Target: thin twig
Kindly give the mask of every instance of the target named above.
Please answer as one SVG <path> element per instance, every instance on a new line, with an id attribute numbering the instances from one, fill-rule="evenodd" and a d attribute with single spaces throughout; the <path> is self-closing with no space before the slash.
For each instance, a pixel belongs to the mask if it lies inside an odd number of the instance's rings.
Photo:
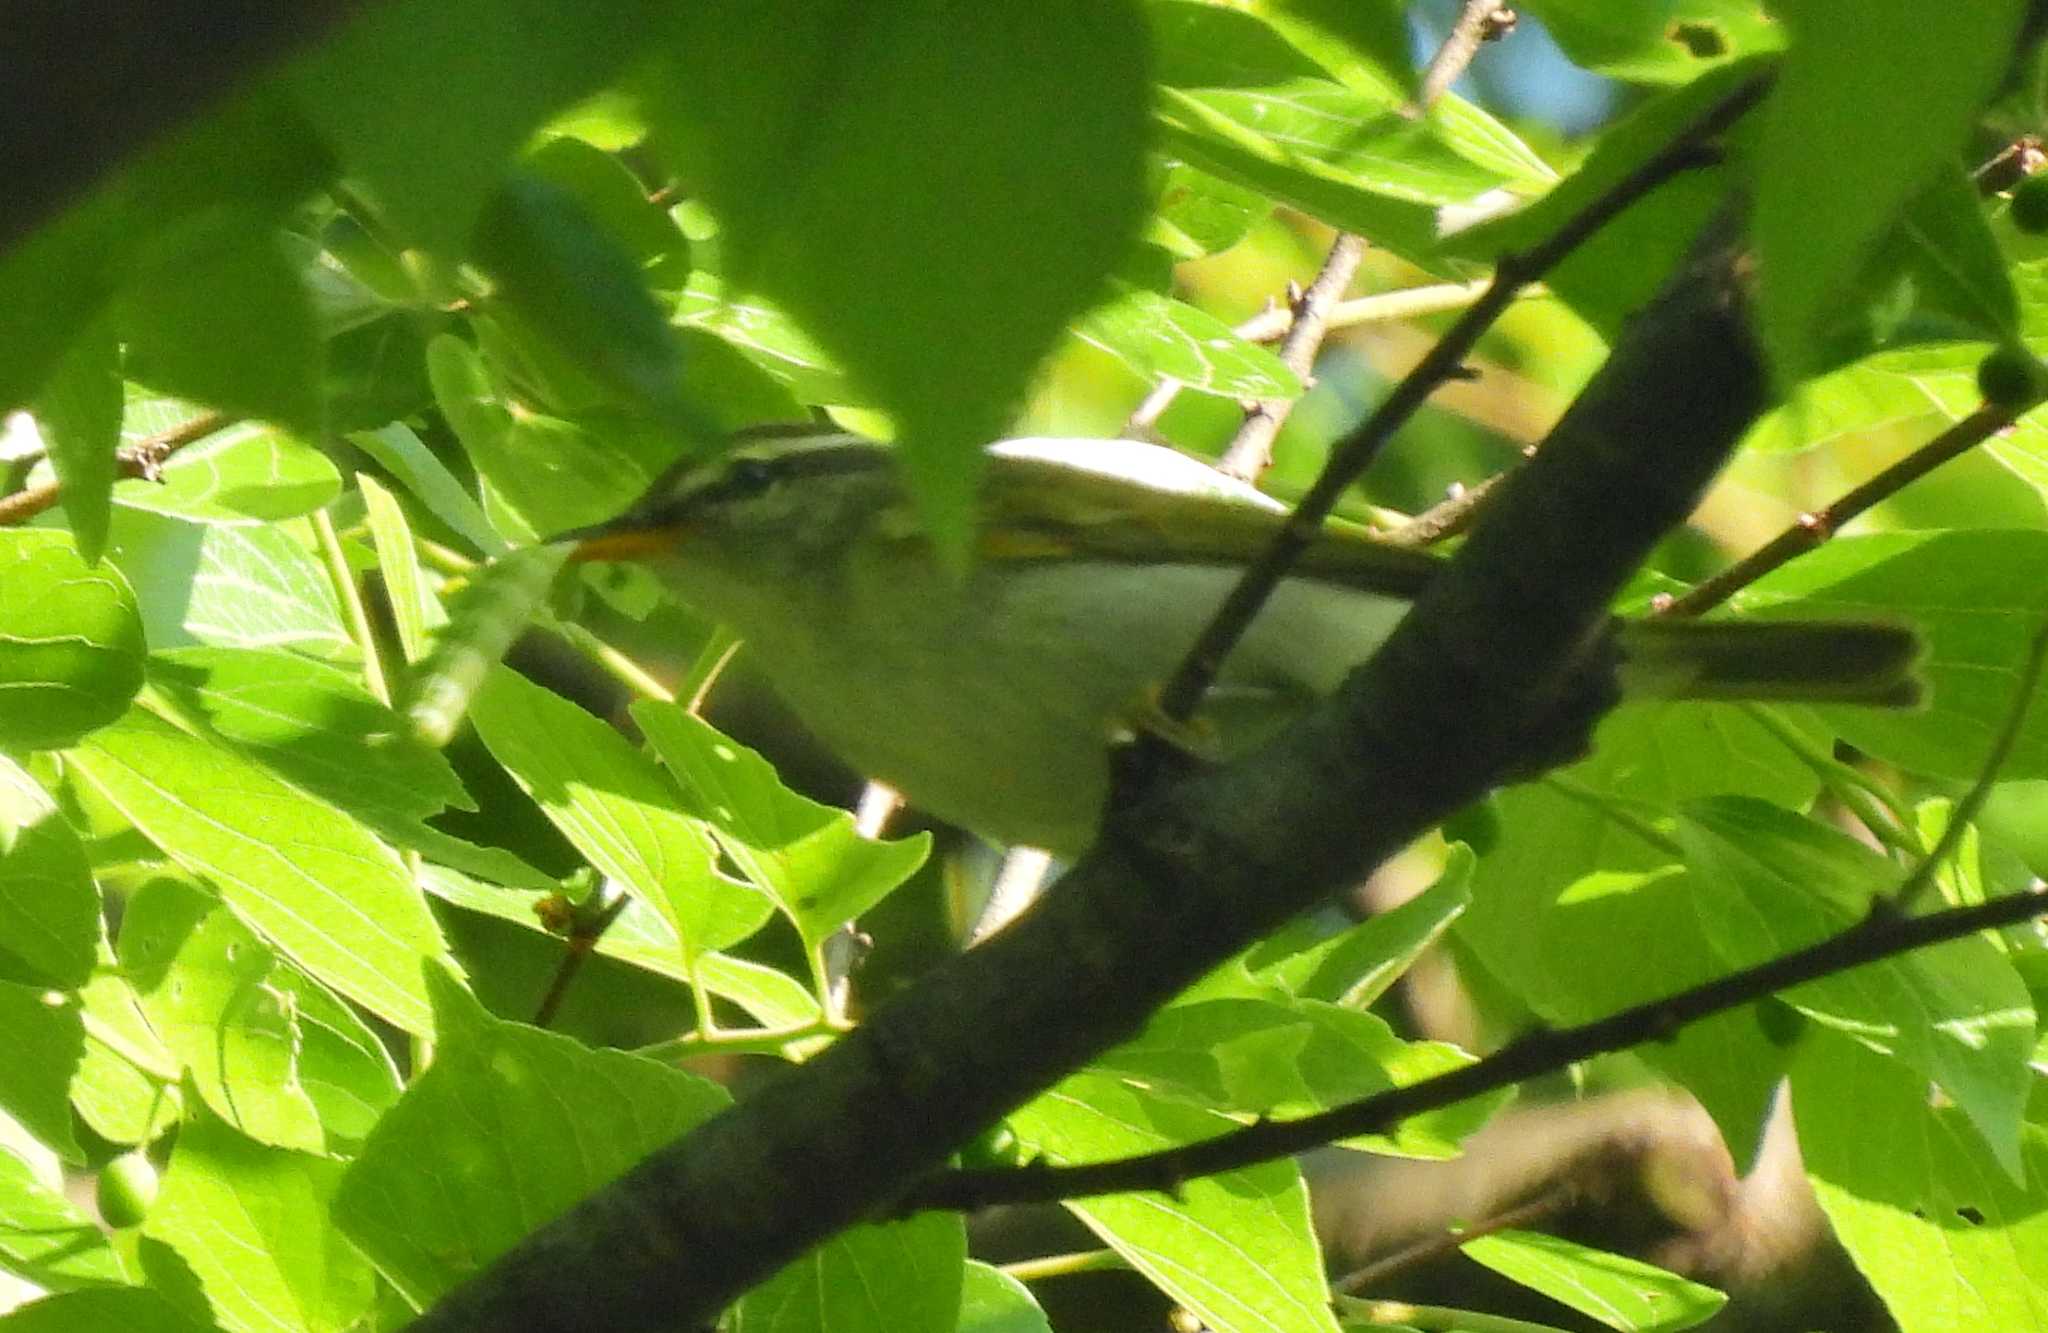
<path id="1" fill-rule="evenodd" d="M 1338 301 L 1327 310 L 1324 333 L 1382 323 L 1388 323 L 1466 309 L 1483 296 L 1489 284 L 1485 279 L 1462 283 L 1437 283 L 1364 295 Z M 1153 439 L 1156 424 L 1184 386 L 1170 377 L 1157 384 L 1131 413 L 1121 434 L 1127 439 Z M 1278 342 L 1286 336 L 1294 320 L 1294 311 L 1286 305 L 1272 304 L 1234 327 L 1236 336 L 1255 343 Z M 1533 283 L 1516 292 L 1516 299 L 1548 298 L 1552 293 L 1542 283 Z"/>
<path id="2" fill-rule="evenodd" d="M 1536 280 L 1638 199 L 1698 161 L 1698 145 L 1733 124 L 1761 98 L 1766 82 L 1753 80 L 1712 108 L 1666 146 L 1580 210 L 1547 239 L 1529 250 L 1502 256 L 1489 287 L 1368 418 L 1335 446 L 1321 475 L 1253 565 L 1248 568 L 1160 694 L 1159 711 L 1173 722 L 1189 720 L 1229 653 L 1288 570 L 1315 539 L 1340 498 L 1437 387 L 1458 374 L 1465 358 L 1521 288 Z"/>
<path id="3" fill-rule="evenodd" d="M 1003 1265 L 1001 1270 L 1016 1281 L 1028 1283 L 1053 1278 L 1093 1272 L 1129 1269 L 1129 1262 L 1113 1249 L 1095 1249 L 1047 1256 Z"/>
<path id="4" fill-rule="evenodd" d="M 156 479 L 164 462 L 181 449 L 224 428 L 233 420 L 221 413 L 205 413 L 164 431 L 116 449 L 116 479 Z M 62 482 L 49 482 L 0 498 L 0 526 L 20 525 L 55 506 L 62 499 Z"/>
<path id="5" fill-rule="evenodd" d="M 1508 1208 L 1480 1222 L 1427 1237 L 1330 1281 L 1333 1293 L 1356 1294 L 1388 1278 L 1449 1256 L 1470 1240 L 1511 1229 L 1522 1229 L 1557 1215 L 1578 1201 L 1580 1190 L 1568 1183 L 1560 1183 L 1513 1207 Z"/>
<path id="6" fill-rule="evenodd" d="M 629 895 L 608 881 L 600 880 L 589 896 L 569 909 L 567 916 L 566 949 L 558 964 L 548 990 L 536 1008 L 533 1024 L 539 1027 L 550 1026 L 567 994 L 569 987 L 605 933 L 622 913 L 629 901 Z"/>
<path id="7" fill-rule="evenodd" d="M 1887 902 L 1865 920 L 1820 942 L 1659 1000 L 1641 1004 L 1578 1027 L 1533 1033 L 1470 1065 L 1308 1117 L 1260 1123 L 1201 1142 L 1125 1159 L 1075 1166 L 1032 1165 L 1013 1169 L 949 1170 L 928 1175 L 898 1198 L 898 1212 L 932 1208 L 964 1210 L 1005 1203 L 1041 1202 L 1144 1190 L 1171 1192 L 1188 1180 L 1290 1156 L 1343 1138 L 1384 1131 L 1405 1119 L 1562 1070 L 1576 1063 L 1672 1036 L 1688 1025 L 1812 981 L 1911 951 L 2048 914 L 2048 891 L 2041 888 L 1916 917 L 1902 917 Z"/>
<path id="8" fill-rule="evenodd" d="M 1484 295 L 1490 283 L 1485 279 L 1466 282 L 1435 283 L 1374 293 L 1338 301 L 1327 310 L 1326 330 L 1334 331 L 1466 309 Z M 1234 327 L 1234 334 L 1251 342 L 1275 342 L 1285 337 L 1293 318 L 1287 307 L 1274 305 Z M 1532 283 L 1517 292 L 1518 299 L 1549 298 L 1552 291 L 1541 283 Z"/>
<path id="9" fill-rule="evenodd" d="M 1305 390 L 1312 384 L 1311 369 L 1328 330 L 1327 314 L 1345 292 L 1361 264 L 1367 245 L 1361 236 L 1339 232 L 1315 278 L 1289 302 L 1291 320 L 1279 350 L 1279 359 L 1293 372 Z M 1251 404 L 1239 429 L 1217 463 L 1218 471 L 1241 480 L 1254 482 L 1271 464 L 1273 443 L 1299 397 L 1264 399 Z"/>
<path id="10" fill-rule="evenodd" d="M 1483 501 L 1508 474 L 1501 471 L 1469 487 L 1459 486 L 1445 499 L 1382 537 L 1389 544 L 1416 547 L 1431 545 L 1447 540 L 1464 532 L 1476 516 Z"/>
<path id="11" fill-rule="evenodd" d="M 1449 34 L 1437 51 L 1422 76 L 1410 114 L 1418 114 L 1439 99 L 1462 75 L 1484 43 L 1502 38 L 1515 27 L 1515 14 L 1504 6 L 1504 0 L 1466 0 Z"/>
<path id="12" fill-rule="evenodd" d="M 1849 491 L 1822 510 L 1801 515 L 1790 527 L 1743 559 L 1698 584 L 1684 594 L 1656 604 L 1654 614 L 1670 617 L 1696 616 L 1720 605 L 1734 594 L 1794 558 L 1819 547 L 1853 519 L 1942 464 L 1957 457 L 2009 425 L 2034 406 L 2034 402 L 2001 406 L 1986 404 L 1949 427 L 1931 441 Z"/>
<path id="13" fill-rule="evenodd" d="M 328 508 L 313 511 L 311 522 L 319 550 L 337 600 L 361 657 L 365 683 L 372 696 L 387 708 L 392 705 L 394 695 L 360 587 Z"/>

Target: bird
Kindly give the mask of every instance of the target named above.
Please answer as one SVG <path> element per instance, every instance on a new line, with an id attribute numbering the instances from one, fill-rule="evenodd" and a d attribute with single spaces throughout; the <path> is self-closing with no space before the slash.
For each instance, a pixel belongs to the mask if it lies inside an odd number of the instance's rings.
<path id="1" fill-rule="evenodd" d="M 997 842 L 1074 856 L 1094 842 L 1111 788 L 1110 747 L 1159 719 L 1150 703 L 1245 568 L 1287 518 L 1284 504 L 1171 448 L 1132 440 L 1016 438 L 986 446 L 971 564 L 962 572 L 930 540 L 889 445 L 848 434 L 784 426 L 740 434 L 722 454 L 679 462 L 614 519 L 560 535 L 576 561 L 637 560 L 689 607 L 736 630 L 766 681 L 831 751 L 926 811 Z M 1228 759 L 1325 696 L 1381 643 L 1446 563 L 1441 556 L 1390 544 L 1350 525 L 1330 524 L 1299 558 L 1229 655 L 1195 719 L 1167 734 L 1201 758 Z M 1909 627 L 1882 621 L 1614 621 L 1619 681 L 1626 695 L 1812 700 L 1896 706 L 1914 701 L 1918 637 Z"/>

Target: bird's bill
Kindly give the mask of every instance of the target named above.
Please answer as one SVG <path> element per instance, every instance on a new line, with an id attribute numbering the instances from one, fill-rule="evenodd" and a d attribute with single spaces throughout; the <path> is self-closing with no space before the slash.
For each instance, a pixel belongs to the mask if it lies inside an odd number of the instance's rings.
<path id="1" fill-rule="evenodd" d="M 677 534 L 670 528 L 612 528 L 601 526 L 593 529 L 582 529 L 563 534 L 557 540 L 575 543 L 569 557 L 572 562 L 607 562 L 640 560 L 670 552 L 675 548 Z"/>

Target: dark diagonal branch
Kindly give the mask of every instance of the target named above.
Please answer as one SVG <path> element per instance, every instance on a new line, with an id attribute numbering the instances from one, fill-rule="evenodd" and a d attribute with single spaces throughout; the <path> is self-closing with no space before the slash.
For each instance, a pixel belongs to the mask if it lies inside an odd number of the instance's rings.
<path id="1" fill-rule="evenodd" d="M 1847 492 L 1824 509 L 1804 515 L 1768 543 L 1683 594 L 1658 603 L 1655 614 L 1674 617 L 1697 616 L 1720 605 L 1736 593 L 1791 560 L 1826 543 L 1842 527 L 1883 500 L 1994 435 L 2035 404 L 2028 402 L 2009 406 L 1983 405 L 1926 444 Z"/>
<path id="2" fill-rule="evenodd" d="M 904 1197 L 903 1207 L 960 1209 L 1085 1197 L 1142 1190 L 1171 1192 L 1187 1180 L 1289 1156 L 1347 1137 L 1385 1131 L 1413 1115 L 1442 1108 L 1649 1041 L 1667 1039 L 1686 1026 L 1808 982 L 1975 933 L 2048 915 L 2048 893 L 2036 891 L 1908 918 L 1880 909 L 1861 923 L 1818 943 L 1666 998 L 1627 1009 L 1590 1024 L 1528 1036 L 1471 1065 L 1307 1118 L 1261 1124 L 1185 1147 L 1100 1164 L 947 1172 L 928 1178 Z"/>
<path id="3" fill-rule="evenodd" d="M 892 1212 L 906 1187 L 1065 1073 L 1136 1032 L 1151 1012 L 1221 962 L 1361 874 L 1510 774 L 1531 772 L 1575 744 L 1545 719 L 1620 588 L 1663 534 L 1682 520 L 1765 401 L 1765 374 L 1742 309 L 1731 226 L 1719 226 L 1639 316 L 1532 462 L 1504 483 L 1460 551 L 1379 653 L 1319 707 L 1243 761 L 1191 773 L 1111 816 L 1100 844 L 1012 926 L 936 969 L 809 1063 L 789 1069 L 524 1240 L 418 1320 L 421 1333 L 517 1327 L 542 1333 L 604 1325 L 622 1330 L 705 1326 L 744 1291 L 843 1227 Z"/>
<path id="4" fill-rule="evenodd" d="M 1323 472 L 1257 562 L 1242 577 L 1161 693 L 1159 708 L 1168 719 L 1184 721 L 1192 716 L 1220 667 L 1275 587 L 1314 538 L 1340 498 L 1437 387 L 1456 375 L 1470 351 L 1522 287 L 1537 280 L 1622 211 L 1697 160 L 1700 146 L 1735 122 L 1759 100 L 1766 84 L 1758 79 L 1730 95 L 1662 149 L 1592 201 L 1537 247 L 1501 258 L 1490 286 L 1363 424 L 1336 445 Z"/>

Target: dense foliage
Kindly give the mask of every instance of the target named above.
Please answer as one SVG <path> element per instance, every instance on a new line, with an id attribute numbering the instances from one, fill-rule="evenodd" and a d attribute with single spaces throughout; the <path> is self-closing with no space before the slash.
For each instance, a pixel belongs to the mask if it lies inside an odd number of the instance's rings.
<path id="1" fill-rule="evenodd" d="M 395 1329 L 649 1153 L 745 1098 L 765 1069 L 804 1062 L 969 937 L 994 858 L 952 830 L 877 837 L 832 803 L 859 790 L 763 704 L 729 635 L 629 568 L 541 566 L 518 668 L 491 667 L 445 749 L 403 717 L 413 670 L 469 624 L 488 562 L 622 509 L 668 466 L 746 425 L 820 418 L 896 441 L 933 543 L 967 549 L 979 444 L 1010 434 L 1109 436 L 1162 384 L 1179 387 L 1150 432 L 1214 457 L 1254 404 L 1294 404 L 1265 485 L 1290 498 L 1498 262 L 1540 243 L 1738 89 L 1768 79 L 1761 103 L 1529 288 L 1343 506 L 1344 517 L 1390 529 L 1458 483 L 1515 467 L 1717 214 L 1744 209 L 1756 332 L 1778 391 L 1719 487 L 1626 595 L 1646 611 L 1961 422 L 2040 399 L 2048 262 L 2017 139 L 2048 116 L 2048 68 L 2023 51 L 2020 0 L 1933 7 L 1910 0 L 1531 0 L 1523 7 L 1612 101 L 1601 129 L 1570 139 L 1526 108 L 1447 92 L 1420 109 L 1410 18 L 1395 0 L 1041 0 L 1029 5 L 390 0 L 208 90 L 74 195 L 32 199 L 0 266 L 0 532 L 0 1265 L 31 1298 L 0 1330 Z M 1843 536 L 1819 526 L 1733 594 L 1736 613 L 1896 617 L 1925 635 L 1925 706 L 1625 705 L 1602 722 L 1591 757 L 1473 807 L 1383 873 L 1402 905 L 1358 922 L 1320 913 L 1215 972 L 1124 1043 L 960 1147 L 978 1164 L 1116 1159 L 1335 1106 L 1469 1062 L 1522 1030 L 1583 1023 L 1810 943 L 1870 915 L 2025 892 L 2048 855 L 2048 707 L 2032 710 L 1952 860 L 1914 902 L 1888 897 L 1929 854 L 2037 678 L 2028 649 L 2048 612 L 2048 424 L 2024 416 L 1871 510 Z M 2035 1077 L 2048 939 L 2014 927 L 1832 976 L 1550 1079 L 1546 1098 L 1668 1080 L 1699 1101 L 1742 1166 L 1788 1086 L 1805 1172 L 1841 1246 L 1902 1329 L 2026 1329 L 2048 1318 L 2048 1125 Z M 1503 1325 L 1433 1307 L 1332 1299 L 1301 1168 L 1290 1159 L 1067 1206 L 1114 1258 L 1216 1333 Z M 961 1217 L 937 1211 L 845 1231 L 744 1295 L 728 1327 L 980 1333 L 1049 1327 L 1032 1288 L 971 1250 Z M 1470 1243 L 1471 1259 L 1615 1329 L 1679 1329 L 1715 1316 L 1724 1298 L 1700 1281 L 1529 1230 Z M 1269 298 L 1310 273 L 1340 231 L 1367 247 L 1312 384 L 1278 355 Z M 1344 1150 L 1447 1159 L 1513 1100 L 1504 1093 L 1434 1110 Z M 1396 985 L 1419 960 L 1457 969 L 1455 1033 L 1417 1023 Z M 55 80 L 24 92 L 89 121 L 93 93 Z M 806 796 L 703 713 L 803 771 Z M 605 1273 L 557 1274 L 601 1309 Z"/>

